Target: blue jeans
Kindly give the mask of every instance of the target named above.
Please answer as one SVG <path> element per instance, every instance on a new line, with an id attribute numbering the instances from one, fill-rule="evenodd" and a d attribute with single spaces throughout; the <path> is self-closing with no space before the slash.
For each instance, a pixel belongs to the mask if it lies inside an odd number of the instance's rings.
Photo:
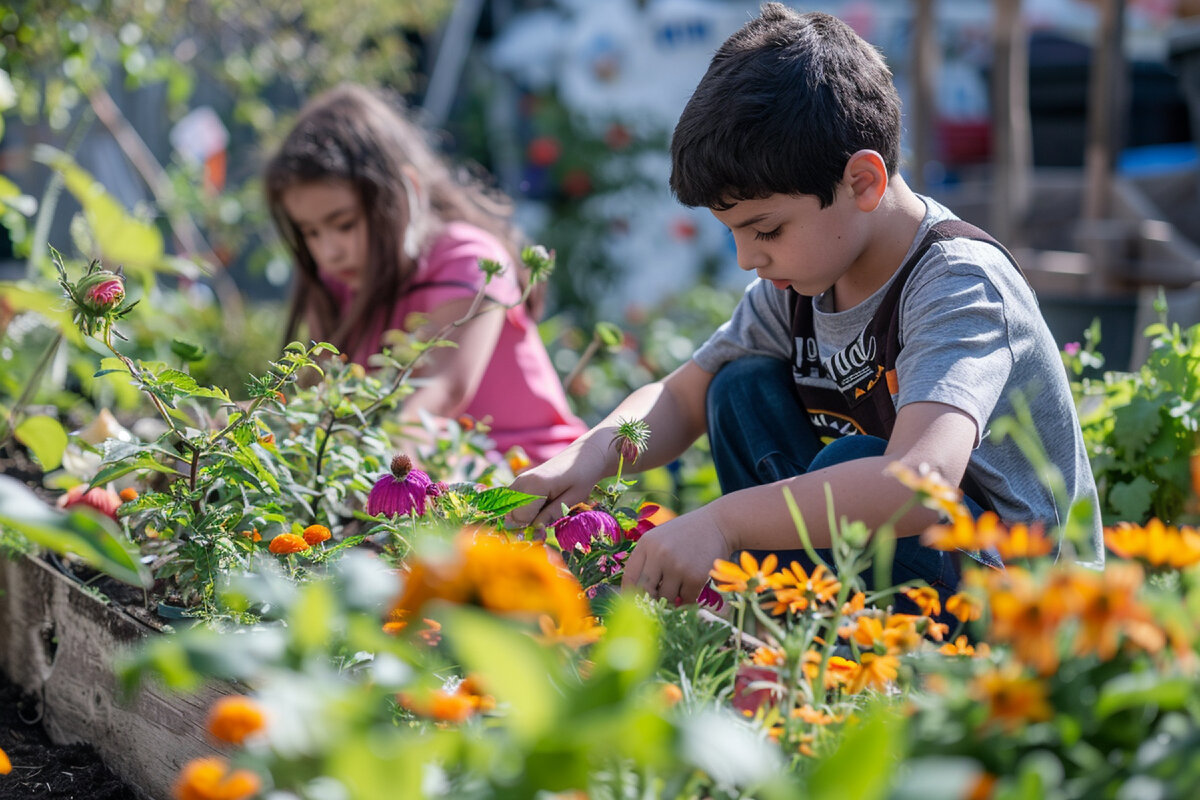
<path id="1" fill-rule="evenodd" d="M 714 376 L 707 395 L 708 431 L 712 454 L 723 494 L 769 483 L 860 458 L 883 455 L 888 442 L 875 436 L 858 435 L 845 437 L 824 445 L 817 437 L 796 394 L 789 363 L 764 356 L 750 356 L 731 361 Z M 891 573 L 891 586 L 919 579 L 938 590 L 943 602 L 957 590 L 960 576 L 955 555 L 922 546 L 917 536 L 897 538 Z M 809 571 L 815 566 L 803 549 L 775 551 L 782 565 L 796 561 Z M 895 610 L 900 613 L 918 613 L 914 603 L 902 595 L 895 598 Z M 861 575 L 870 591 L 874 589 L 874 568 L 869 568 Z M 816 549 L 819 556 L 833 567 L 832 552 L 828 549 Z M 809 517 L 826 514 L 826 509 L 801 509 Z M 982 509 L 969 497 L 966 504 L 977 517 Z M 768 551 L 749 551 L 760 560 Z M 954 621 L 943 612 L 943 621 Z"/>

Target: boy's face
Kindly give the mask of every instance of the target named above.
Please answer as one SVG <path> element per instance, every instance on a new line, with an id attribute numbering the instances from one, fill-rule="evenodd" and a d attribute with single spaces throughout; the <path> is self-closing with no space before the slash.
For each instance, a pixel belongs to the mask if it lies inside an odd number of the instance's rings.
<path id="1" fill-rule="evenodd" d="M 296 184 L 282 193 L 281 201 L 288 216 L 295 224 L 315 262 L 322 278 L 332 278 L 356 290 L 360 288 L 365 276 L 368 256 L 368 229 L 366 217 L 357 194 L 349 182 L 341 179 L 311 183 Z"/>
<path id="2" fill-rule="evenodd" d="M 815 296 L 827 290 L 845 275 L 861 250 L 860 232 L 852 224 L 854 204 L 840 186 L 833 205 L 822 209 L 816 196 L 775 194 L 764 198 L 740 201 L 728 210 L 712 210 L 713 215 L 733 233 L 739 268 L 755 273 L 781 290 L 790 287 L 802 295 Z"/>

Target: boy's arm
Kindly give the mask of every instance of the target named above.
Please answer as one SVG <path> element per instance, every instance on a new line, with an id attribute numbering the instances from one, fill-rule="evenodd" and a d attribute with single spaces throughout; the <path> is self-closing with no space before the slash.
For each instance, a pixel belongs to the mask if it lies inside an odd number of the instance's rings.
<path id="1" fill-rule="evenodd" d="M 509 519 L 516 526 L 545 525 L 557 518 L 562 504 L 571 505 L 586 500 L 596 482 L 617 472 L 618 451 L 613 446 L 613 438 L 620 420 L 644 420 L 650 428 L 649 444 L 635 466 L 638 471 L 655 467 L 669 462 L 681 453 L 706 430 L 706 394 L 712 375 L 690 360 L 665 378 L 637 389 L 600 423 L 546 463 L 520 474 L 512 485 L 513 489 L 544 498 L 512 512 Z"/>
<path id="2" fill-rule="evenodd" d="M 623 587 L 638 586 L 656 596 L 694 600 L 703 587 L 714 559 L 727 558 L 738 549 L 773 550 L 799 549 L 801 543 L 783 495 L 783 487 L 789 488 L 803 516 L 814 548 L 830 546 L 825 484 L 830 484 L 835 515 L 863 522 L 873 531 L 886 522 L 912 497 L 913 492 L 883 471 L 892 462 L 899 461 L 914 470 L 924 463 L 954 485 L 961 481 L 975 441 L 977 425 L 969 415 L 947 405 L 925 401 L 901 408 L 885 455 L 842 463 L 816 472 L 732 493 L 646 533 L 632 552 L 624 572 Z M 935 512 L 919 507 L 908 512 L 896 525 L 896 536 L 915 536 L 937 520 Z"/>

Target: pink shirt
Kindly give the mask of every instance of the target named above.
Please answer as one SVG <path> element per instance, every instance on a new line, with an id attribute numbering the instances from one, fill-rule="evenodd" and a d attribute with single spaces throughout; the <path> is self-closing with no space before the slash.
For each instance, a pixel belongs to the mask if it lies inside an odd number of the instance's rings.
<path id="1" fill-rule="evenodd" d="M 501 453 L 516 445 L 521 446 L 536 464 L 546 460 L 586 431 L 586 425 L 571 412 L 561 383 L 535 326 L 523 304 L 505 311 L 506 319 L 491 360 L 465 413 L 479 420 L 490 418 L 490 436 Z M 368 357 L 381 349 L 380 342 L 384 329 L 403 329 L 406 318 L 412 313 L 427 313 L 446 302 L 474 296 L 486 277 L 477 264 L 482 257 L 506 264 L 504 273 L 492 279 L 486 288 L 488 297 L 505 304 L 514 304 L 521 296 L 508 252 L 494 236 L 472 225 L 461 222 L 449 222 L 420 258 L 413 282 L 416 288 L 398 301 L 386 326 L 377 325 L 350 358 L 365 365 Z M 343 311 L 353 298 L 345 286 L 326 282 Z"/>

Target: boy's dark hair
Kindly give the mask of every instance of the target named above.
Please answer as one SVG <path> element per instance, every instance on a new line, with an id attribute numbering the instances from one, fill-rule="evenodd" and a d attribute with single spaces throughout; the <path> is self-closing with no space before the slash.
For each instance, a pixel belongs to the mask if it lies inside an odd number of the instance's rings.
<path id="1" fill-rule="evenodd" d="M 880 53 L 838 18 L 819 12 L 800 14 L 778 3 L 766 3 L 757 17 L 727 39 L 717 52 L 677 122 L 671 144 L 671 189 L 682 204 L 723 210 L 742 200 L 763 198 L 772 194 L 815 195 L 823 208 L 831 204 L 849 158 L 860 149 L 879 151 L 891 176 L 899 169 L 900 101 L 889 70 Z"/>

